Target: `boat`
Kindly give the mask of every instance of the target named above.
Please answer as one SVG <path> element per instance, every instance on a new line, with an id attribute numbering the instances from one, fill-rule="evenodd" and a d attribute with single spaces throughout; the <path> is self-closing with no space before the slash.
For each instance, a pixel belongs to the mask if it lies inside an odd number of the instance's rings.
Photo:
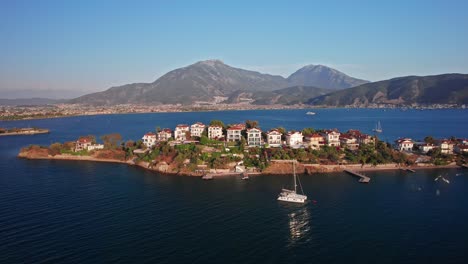
<path id="1" fill-rule="evenodd" d="M 383 132 L 383 130 L 381 126 L 380 122 L 379 120 L 376 126 L 373 130 L 374 132 L 381 133 Z"/>
<path id="2" fill-rule="evenodd" d="M 310 111 L 305 114 L 309 115 L 314 115 L 317 113 L 313 112 Z"/>
<path id="3" fill-rule="evenodd" d="M 244 172 L 242 175 L 244 176 L 240 179 L 245 180 L 249 180 L 249 178 L 248 174 Z"/>
<path id="4" fill-rule="evenodd" d="M 277 199 L 277 200 L 286 202 L 299 203 L 303 203 L 307 200 L 307 196 L 303 194 L 302 186 L 300 186 L 301 188 L 302 194 L 298 194 L 297 191 L 297 177 L 295 171 L 295 162 L 297 161 L 293 161 L 293 172 L 294 186 L 294 190 L 284 189 L 282 189 L 282 190 Z"/>

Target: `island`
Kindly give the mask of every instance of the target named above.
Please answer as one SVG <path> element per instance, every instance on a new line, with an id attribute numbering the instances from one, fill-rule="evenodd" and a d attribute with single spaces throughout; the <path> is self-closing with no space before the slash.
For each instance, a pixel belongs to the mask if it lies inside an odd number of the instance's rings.
<path id="1" fill-rule="evenodd" d="M 9 128 L 11 129 L 4 128 L 0 128 L 0 136 L 4 136 L 21 135 L 27 135 L 46 134 L 51 132 L 47 129 L 37 128 Z"/>
<path id="2" fill-rule="evenodd" d="M 445 168 L 465 166 L 468 153 L 468 140 L 454 138 L 438 139 L 428 136 L 419 142 L 406 138 L 397 139 L 393 144 L 379 140 L 378 133 L 371 135 L 353 129 L 343 132 L 333 129 L 323 129 L 305 128 L 299 131 L 286 131 L 282 126 L 266 131 L 262 131 L 257 121 L 248 120 L 244 123 L 225 125 L 221 120 L 212 120 L 208 126 L 199 122 L 191 125 L 183 124 L 177 125 L 174 130 L 157 128 L 144 134 L 141 139 L 123 141 L 121 135 L 117 133 L 100 136 L 102 143 L 98 143 L 94 135 L 81 136 L 75 141 L 54 143 L 49 146 L 32 145 L 22 149 L 17 157 L 29 159 L 50 159 L 122 163 L 139 166 L 159 173 L 191 176 L 218 175 L 265 174 L 292 174 L 291 160 L 297 161 L 296 172 L 307 174 L 322 172 L 379 170 L 401 169 L 411 171 L 418 168 Z"/>

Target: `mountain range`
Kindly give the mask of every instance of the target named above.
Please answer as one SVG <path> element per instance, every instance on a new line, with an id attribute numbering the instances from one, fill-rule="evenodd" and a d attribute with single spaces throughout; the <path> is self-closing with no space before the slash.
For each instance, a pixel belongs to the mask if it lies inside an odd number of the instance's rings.
<path id="1" fill-rule="evenodd" d="M 270 104 L 274 102 L 285 102 L 289 103 L 295 101 L 279 90 L 296 86 L 296 95 L 304 102 L 304 95 L 308 99 L 331 91 L 348 88 L 368 82 L 348 76 L 334 69 L 321 65 L 309 65 L 300 69 L 287 78 L 276 75 L 265 74 L 233 67 L 225 64 L 219 60 L 206 60 L 181 68 L 171 71 L 162 76 L 152 83 L 137 83 L 114 87 L 102 92 L 85 95 L 69 101 L 71 103 L 76 103 L 98 105 L 110 105 L 130 103 L 151 104 L 192 104 L 196 102 L 209 102 L 227 100 L 226 103 L 238 101 L 238 95 L 244 95 L 253 102 Z M 309 87 L 304 89 L 299 87 Z"/>
<path id="2" fill-rule="evenodd" d="M 370 104 L 383 104 L 406 105 L 417 103 L 418 104 L 468 104 L 468 74 L 440 74 L 442 75 L 424 76 L 410 76 L 364 84 L 356 87 L 343 90 L 324 95 L 308 100 L 307 104 L 329 106 L 366 106 Z"/>

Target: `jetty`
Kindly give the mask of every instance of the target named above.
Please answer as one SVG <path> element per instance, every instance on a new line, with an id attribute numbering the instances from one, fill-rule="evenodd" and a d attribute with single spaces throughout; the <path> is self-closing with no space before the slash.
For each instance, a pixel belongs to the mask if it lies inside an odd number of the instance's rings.
<path id="1" fill-rule="evenodd" d="M 360 178 L 359 181 L 361 183 L 368 183 L 370 182 L 370 178 L 360 173 L 353 171 L 345 169 L 344 171 L 354 176 L 356 176 Z"/>
<path id="2" fill-rule="evenodd" d="M 413 169 L 407 168 L 400 168 L 400 170 L 405 171 L 411 172 L 413 173 L 417 172 Z"/>
<path id="3" fill-rule="evenodd" d="M 202 176 L 201 178 L 204 180 L 212 180 L 216 177 L 225 176 L 239 176 L 243 174 L 241 173 L 231 172 L 233 173 L 208 173 Z"/>

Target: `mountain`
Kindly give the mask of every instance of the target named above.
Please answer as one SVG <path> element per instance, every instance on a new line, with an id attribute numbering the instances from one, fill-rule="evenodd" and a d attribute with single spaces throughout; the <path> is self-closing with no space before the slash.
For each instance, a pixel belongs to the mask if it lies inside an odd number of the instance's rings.
<path id="1" fill-rule="evenodd" d="M 308 86 L 294 86 L 273 91 L 269 92 L 250 92 L 240 91 L 232 93 L 230 97 L 224 102 L 229 103 L 234 103 L 249 102 L 253 104 L 259 105 L 263 105 L 280 104 L 285 105 L 302 104 L 307 102 L 312 98 L 332 92 L 333 90 L 326 89 Z"/>
<path id="2" fill-rule="evenodd" d="M 298 70 L 289 76 L 287 79 L 290 86 L 301 85 L 318 87 L 328 89 L 333 89 L 337 90 L 344 89 L 357 86 L 368 82 L 369 81 L 354 78 L 347 75 L 337 70 L 321 65 L 308 65 Z"/>
<path id="3" fill-rule="evenodd" d="M 181 103 L 188 104 L 198 101 L 212 101 L 215 96 L 226 97 L 236 91 L 270 91 L 288 86 L 286 79 L 282 77 L 231 67 L 218 60 L 203 61 L 181 68 L 171 71 L 161 77 L 152 83 L 139 83 L 126 85 L 117 87 L 113 87 L 103 92 L 90 94 L 71 100 L 70 103 L 103 104 L 110 105 L 114 104 L 135 103 L 155 103 L 166 104 Z"/>
<path id="4" fill-rule="evenodd" d="M 414 103 L 423 104 L 468 104 L 468 74 L 441 74 L 443 75 L 425 76 L 412 76 L 402 77 L 371 83 L 364 84 L 357 87 L 346 89 L 347 90 L 338 91 L 309 100 L 309 104 L 332 106 L 365 106 L 372 103 L 406 105 Z"/>
<path id="5" fill-rule="evenodd" d="M 56 99 L 42 98 L 23 98 L 19 99 L 0 99 L 0 106 L 19 106 L 26 105 L 30 106 L 45 105 L 61 103 L 65 103 L 65 100 Z"/>

